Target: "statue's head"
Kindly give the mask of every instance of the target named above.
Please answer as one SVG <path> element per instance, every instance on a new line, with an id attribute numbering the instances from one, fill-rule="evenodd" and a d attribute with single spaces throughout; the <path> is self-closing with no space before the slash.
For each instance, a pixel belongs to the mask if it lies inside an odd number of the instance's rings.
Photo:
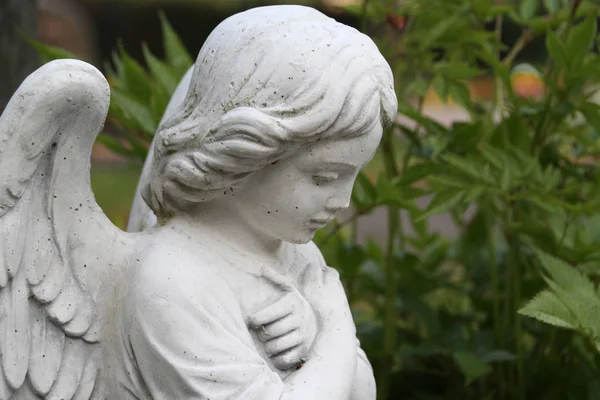
<path id="1" fill-rule="evenodd" d="M 191 210 L 207 202 L 228 200 L 246 221 L 267 234 L 283 240 L 300 243 L 309 241 L 317 229 L 333 218 L 336 211 L 348 206 L 353 184 L 358 172 L 373 156 L 385 127 L 395 118 L 397 106 L 391 69 L 370 38 L 308 7 L 296 6 L 272 6 L 252 9 L 228 18 L 213 31 L 204 44 L 196 61 L 189 90 L 182 106 L 162 123 L 157 133 L 151 173 L 143 194 L 144 199 L 162 221 L 179 212 Z"/>

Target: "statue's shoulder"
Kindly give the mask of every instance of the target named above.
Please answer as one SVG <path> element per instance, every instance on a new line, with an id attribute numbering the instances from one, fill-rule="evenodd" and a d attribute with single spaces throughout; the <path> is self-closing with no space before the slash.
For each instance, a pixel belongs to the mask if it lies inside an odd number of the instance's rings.
<path id="1" fill-rule="evenodd" d="M 135 290 L 139 296 L 147 297 L 152 296 L 168 297 L 170 298 L 187 297 L 192 294 L 202 292 L 227 292 L 231 289 L 219 270 L 218 259 L 212 254 L 201 247 L 192 248 L 187 243 L 161 240 L 148 243 L 145 249 L 141 251 L 136 259 L 133 267 L 132 282 L 139 290 Z"/>

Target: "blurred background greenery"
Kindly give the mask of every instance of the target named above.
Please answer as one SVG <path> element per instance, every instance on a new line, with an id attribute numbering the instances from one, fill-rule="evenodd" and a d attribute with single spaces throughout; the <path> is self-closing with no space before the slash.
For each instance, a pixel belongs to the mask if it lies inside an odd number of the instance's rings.
<path id="1" fill-rule="evenodd" d="M 600 214 L 599 155 L 600 109 L 597 90 L 600 79 L 597 27 L 600 0 L 318 0 L 293 3 L 311 5 L 371 36 L 393 68 L 400 105 L 396 125 L 385 133 L 377 155 L 356 181 L 352 208 L 315 238 L 329 264 L 340 270 L 356 320 L 361 341 L 375 369 L 379 399 L 547 399 L 600 400 Z M 99 203 L 115 223 L 124 228 L 146 150 L 171 93 L 211 30 L 225 17 L 253 6 L 285 3 L 272 1 L 124 0 L 6 0 L 0 11 L 0 54 L 17 84 L 33 67 L 48 59 L 70 56 L 88 60 L 104 70 L 112 87 L 112 102 L 107 124 L 93 152 L 92 184 Z M 18 51 L 7 39 L 13 23 L 29 38 Z M 11 92 L 0 86 L 0 107 Z M 38 30 L 25 23 L 33 18 Z"/>

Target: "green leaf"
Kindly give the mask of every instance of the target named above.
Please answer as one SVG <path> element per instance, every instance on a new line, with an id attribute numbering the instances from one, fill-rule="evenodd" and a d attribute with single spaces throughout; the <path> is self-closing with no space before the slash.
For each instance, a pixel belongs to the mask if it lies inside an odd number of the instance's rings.
<path id="1" fill-rule="evenodd" d="M 460 368 L 462 372 L 465 377 L 465 385 L 467 386 L 475 380 L 489 374 L 492 370 L 491 366 L 487 363 L 483 361 L 473 353 L 463 352 L 454 352 L 453 357 Z"/>
<path id="2" fill-rule="evenodd" d="M 574 329 L 594 340 L 600 339 L 600 299 L 595 291 L 590 291 L 586 289 L 578 290 L 566 290 L 562 288 L 553 281 L 546 279 L 552 291 L 556 296 L 569 310 L 574 316 L 577 323 Z"/>
<path id="3" fill-rule="evenodd" d="M 119 56 L 119 53 L 116 51 L 112 51 L 111 58 L 115 69 L 113 70 L 109 63 L 109 68 L 107 68 L 109 78 L 112 80 L 112 85 L 119 87 L 124 87 L 125 83 L 123 82 L 123 78 L 125 75 L 123 62 Z"/>
<path id="4" fill-rule="evenodd" d="M 118 108 L 122 111 L 125 118 L 137 122 L 142 130 L 149 135 L 153 135 L 156 129 L 156 122 L 154 121 L 150 112 L 146 106 L 132 98 L 128 95 L 115 88 L 112 91 L 112 98 L 113 106 Z"/>
<path id="5" fill-rule="evenodd" d="M 468 89 L 466 85 L 458 82 L 454 82 L 448 85 L 448 90 L 449 94 L 453 100 L 463 107 L 468 110 L 471 109 L 472 104 L 471 103 L 470 94 Z"/>
<path id="6" fill-rule="evenodd" d="M 25 38 L 26 41 L 36 49 L 43 63 L 46 63 L 54 60 L 61 59 L 80 59 L 77 56 L 65 49 L 58 47 L 49 45 L 35 40 L 30 38 Z"/>
<path id="7" fill-rule="evenodd" d="M 571 64 L 568 51 L 565 45 L 557 35 L 553 32 L 548 32 L 546 40 L 546 46 L 551 57 L 556 63 L 559 67 L 563 69 L 568 70 Z"/>
<path id="8" fill-rule="evenodd" d="M 351 4 L 343 7 L 344 12 L 356 17 L 358 17 L 362 16 L 362 5 L 360 4 Z"/>
<path id="9" fill-rule="evenodd" d="M 428 134 L 437 135 L 443 135 L 448 133 L 448 129 L 436 121 L 422 114 L 419 110 L 415 109 L 412 105 L 406 102 L 400 101 L 399 102 L 398 112 L 412 119 L 419 124 L 426 130 Z"/>
<path id="10" fill-rule="evenodd" d="M 597 27 L 596 22 L 596 17 L 592 18 L 589 18 L 574 27 L 569 35 L 567 42 L 567 50 L 571 61 L 571 65 L 579 65 L 588 53 L 593 43 L 596 36 Z"/>
<path id="11" fill-rule="evenodd" d="M 536 10 L 537 10 L 538 2 L 537 0 L 521 0 L 520 3 L 519 13 L 521 18 L 526 21 L 530 20 L 535 14 Z"/>
<path id="12" fill-rule="evenodd" d="M 403 171 L 401 172 L 399 177 L 393 180 L 393 184 L 400 187 L 406 186 L 410 185 L 427 177 L 441 170 L 437 164 L 427 163 L 420 163 L 418 164 L 414 164 L 408 167 Z"/>
<path id="13" fill-rule="evenodd" d="M 187 70 L 191 67 L 193 61 L 187 50 L 176 33 L 171 26 L 165 16 L 161 11 L 159 14 L 163 36 L 163 44 L 166 57 L 167 63 L 174 67 L 180 76 L 183 76 Z"/>
<path id="14" fill-rule="evenodd" d="M 519 314 L 530 317 L 549 324 L 560 327 L 570 329 L 575 329 L 578 324 L 575 315 L 560 301 L 556 295 L 548 290 L 545 290 L 537 295 L 523 307 L 517 311 Z"/>
<path id="15" fill-rule="evenodd" d="M 550 14 L 554 14 L 560 7 L 560 0 L 543 0 L 544 4 L 545 7 Z"/>
<path id="16" fill-rule="evenodd" d="M 465 176 L 458 176 L 455 174 L 441 174 L 427 177 L 427 183 L 435 190 L 445 190 L 453 188 L 458 189 L 465 189 L 471 186 L 473 182 L 468 178 L 463 177 Z"/>
<path id="17" fill-rule="evenodd" d="M 447 191 L 441 191 L 435 194 L 431 202 L 423 214 L 422 214 L 416 219 L 421 220 L 430 216 L 442 213 L 451 209 L 460 203 L 465 195 L 465 190 L 458 191 L 452 190 Z"/>
<path id="18" fill-rule="evenodd" d="M 429 31 L 424 37 L 421 42 L 421 48 L 425 51 L 436 42 L 439 38 L 452 29 L 454 25 L 461 21 L 463 17 L 462 13 L 456 13 L 451 15 L 446 18 L 442 19 L 434 26 Z"/>
<path id="19" fill-rule="evenodd" d="M 489 144 L 481 147 L 480 150 L 484 158 L 489 162 L 497 169 L 501 170 L 504 169 L 505 161 L 506 157 L 505 153 L 492 146 Z"/>
<path id="20" fill-rule="evenodd" d="M 543 176 L 543 184 L 544 190 L 548 192 L 556 188 L 560 183 L 562 177 L 560 171 L 560 170 L 549 165 L 544 171 Z"/>
<path id="21" fill-rule="evenodd" d="M 509 85 L 510 75 L 510 70 L 509 66 L 499 60 L 497 54 L 491 50 L 491 45 L 490 48 L 479 49 L 477 52 L 477 56 L 486 64 L 492 69 L 493 75 L 499 78 L 505 85 Z"/>
<path id="22" fill-rule="evenodd" d="M 377 191 L 375 187 L 368 178 L 363 172 L 359 172 L 353 189 L 352 196 L 352 200 L 359 209 L 363 210 L 373 206 L 376 201 L 377 197 Z"/>
<path id="23" fill-rule="evenodd" d="M 579 290 L 594 291 L 593 283 L 575 267 L 567 263 L 560 259 L 538 249 L 536 249 L 536 254 L 544 268 L 548 273 L 551 279 L 561 287 L 569 291 L 577 291 Z"/>
<path id="24" fill-rule="evenodd" d="M 491 0 L 475 0 L 472 2 L 472 6 L 474 14 L 478 16 L 478 18 L 493 18 L 489 15 L 491 10 L 493 5 L 493 1 Z"/>
<path id="25" fill-rule="evenodd" d="M 512 179 L 513 177 L 511 173 L 511 169 L 509 165 L 506 165 L 504 169 L 502 170 L 502 174 L 500 184 L 500 188 L 503 192 L 507 192 L 510 188 L 512 183 Z"/>
<path id="26" fill-rule="evenodd" d="M 442 102 L 446 103 L 448 99 L 448 86 L 446 81 L 444 77 L 440 75 L 436 75 L 432 81 L 432 85 L 434 88 L 436 92 L 440 97 L 442 101 Z"/>
<path id="27" fill-rule="evenodd" d="M 136 151 L 126 147 L 122 142 L 106 133 L 103 133 L 98 136 L 96 140 L 103 145 L 116 154 L 122 155 L 128 158 L 137 158 L 137 153 Z"/>
<path id="28" fill-rule="evenodd" d="M 468 80 L 478 76 L 484 72 L 482 70 L 471 65 L 463 62 L 454 62 L 450 63 L 446 62 L 441 62 L 436 64 L 434 68 L 435 73 L 439 74 L 451 79 L 456 80 Z"/>
<path id="29" fill-rule="evenodd" d="M 591 102 L 587 102 L 580 105 L 580 110 L 585 117 L 589 124 L 598 132 L 600 132 L 600 105 Z"/>
<path id="30" fill-rule="evenodd" d="M 561 212 L 563 207 L 555 201 L 549 196 L 543 196 L 543 197 L 536 193 L 532 193 L 527 196 L 526 199 L 537 206 L 542 210 L 546 211 L 550 214 L 557 214 Z"/>
<path id="31" fill-rule="evenodd" d="M 151 91 L 149 83 L 150 79 L 146 71 L 137 61 L 127 54 L 123 46 L 119 46 L 119 55 L 123 68 L 119 77 L 122 85 L 118 86 L 119 89 L 135 100 L 146 103 L 151 96 Z"/>
<path id="32" fill-rule="evenodd" d="M 379 199 L 383 202 L 388 204 L 392 204 L 397 201 L 401 198 L 399 189 L 395 186 L 389 178 L 382 173 L 378 178 L 375 186 L 375 190 Z"/>
<path id="33" fill-rule="evenodd" d="M 146 63 L 152 75 L 152 78 L 161 85 L 161 86 L 168 94 L 172 94 L 175 90 L 181 77 L 177 75 L 174 71 L 152 54 L 145 42 L 143 45 L 143 52 Z"/>
<path id="34" fill-rule="evenodd" d="M 447 162 L 450 166 L 463 173 L 477 179 L 481 179 L 483 176 L 481 169 L 481 165 L 474 161 L 453 155 L 447 154 L 442 157 L 443 160 Z"/>
<path id="35" fill-rule="evenodd" d="M 467 190 L 466 194 L 463 200 L 465 203 L 469 203 L 477 200 L 486 193 L 486 187 L 478 185 L 475 185 Z"/>
<path id="36" fill-rule="evenodd" d="M 429 87 L 429 85 L 427 81 L 421 78 L 419 78 L 409 83 L 406 89 L 407 92 L 410 93 L 414 94 L 420 97 L 422 97 L 426 95 Z"/>

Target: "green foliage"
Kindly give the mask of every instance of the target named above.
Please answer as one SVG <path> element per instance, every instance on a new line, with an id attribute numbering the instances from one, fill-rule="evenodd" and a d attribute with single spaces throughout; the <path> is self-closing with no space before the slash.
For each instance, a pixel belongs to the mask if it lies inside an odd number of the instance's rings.
<path id="1" fill-rule="evenodd" d="M 378 399 L 501 399 L 596 400 L 600 391 L 600 292 L 597 286 L 600 273 L 600 168 L 600 107 L 595 100 L 600 81 L 600 58 L 596 52 L 599 2 L 582 0 L 507 1 L 485 0 L 369 0 L 345 10 L 359 19 L 361 29 L 375 40 L 394 72 L 401 119 L 385 133 L 373 163 L 359 175 L 352 195 L 353 215 L 332 227 L 319 231 L 316 239 L 328 263 L 340 271 L 356 319 L 359 338 L 373 365 L 378 384 Z M 101 140 L 115 152 L 141 161 L 171 94 L 192 60 L 162 15 L 165 58 L 160 60 L 144 47 L 145 68 L 119 47 L 108 75 L 114 90 L 109 120 L 122 128 L 123 137 L 101 136 Z M 423 111 L 424 99 L 430 91 L 463 107 L 470 118 L 444 126 Z M 361 217 L 383 207 L 388 211 L 385 240 L 358 242 Z M 482 75 L 493 76 L 494 91 L 492 100 L 471 96 L 467 84 Z M 519 62 L 527 45 L 537 38 L 544 44 L 546 59 L 527 65 Z M 456 225 L 456 234 L 447 237 L 431 229 L 432 216 L 447 214 Z M 514 83 L 521 78 L 538 86 L 536 93 L 522 93 Z M 501 28 L 510 24 L 520 36 L 509 44 Z M 426 208 L 420 205 L 426 195 L 431 199 Z"/>
<path id="2" fill-rule="evenodd" d="M 557 258 L 539 251 L 539 259 L 548 275 L 546 279 L 550 288 L 539 293 L 518 312 L 522 314 L 549 324 L 578 331 L 587 336 L 591 343 L 600 351 L 600 291 L 591 279 L 575 267 Z"/>
<path id="3" fill-rule="evenodd" d="M 153 54 L 144 42 L 143 51 L 146 68 L 130 56 L 121 44 L 113 54 L 112 65 L 106 64 L 106 74 L 111 87 L 111 100 L 108 118 L 108 123 L 118 130 L 118 135 L 103 133 L 98 137 L 98 141 L 117 154 L 142 163 L 146 157 L 148 148 L 171 96 L 182 77 L 192 65 L 192 58 L 171 26 L 164 15 L 160 13 L 165 59 L 161 60 Z M 77 58 L 64 50 L 30 40 L 40 54 L 44 62 L 60 58 Z"/>
<path id="4" fill-rule="evenodd" d="M 165 54 L 165 60 L 158 59 L 149 49 L 145 43 L 142 47 L 147 70 L 126 52 L 121 44 L 113 56 L 113 67 L 107 66 L 107 74 L 111 87 L 111 103 L 109 113 L 112 121 L 122 128 L 122 137 L 118 139 L 105 135 L 98 139 L 111 150 L 117 153 L 144 162 L 148 147 L 158 126 L 170 98 L 180 80 L 192 64 L 192 58 L 162 13 L 160 17 L 163 36 L 163 47 Z"/>
<path id="5" fill-rule="evenodd" d="M 53 60 L 58 59 L 78 59 L 75 55 L 65 49 L 45 44 L 30 38 L 25 38 L 25 40 L 35 48 L 40 56 L 42 63 L 46 63 Z"/>
<path id="6" fill-rule="evenodd" d="M 328 262 L 340 269 L 357 315 L 359 335 L 375 367 L 380 399 L 598 399 L 600 357 L 598 335 L 600 314 L 597 282 L 600 234 L 599 139 L 600 113 L 593 96 L 600 79 L 596 21 L 600 4 L 590 1 L 409 0 L 405 1 L 369 0 L 362 6 L 346 10 L 360 18 L 362 29 L 372 37 L 393 67 L 402 118 L 385 134 L 377 160 L 385 167 L 371 179 L 359 177 L 352 197 L 357 214 L 317 238 Z M 469 120 L 443 126 L 423 111 L 424 97 L 430 91 L 465 108 Z M 354 238 L 362 222 L 357 217 L 382 206 L 388 208 L 387 243 L 359 243 Z M 547 60 L 533 65 L 517 64 L 526 45 L 536 38 L 545 39 Z M 494 77 L 494 92 L 491 100 L 472 97 L 467 89 L 468 82 L 485 74 Z M 432 216 L 449 214 L 459 231 L 451 238 L 431 230 Z M 500 28 L 509 23 L 521 32 L 515 43 L 506 43 Z M 519 91 L 517 80 L 537 87 L 537 92 L 528 94 Z M 426 194 L 432 198 L 425 209 L 417 203 Z M 339 249 L 352 249 L 352 260 Z"/>

